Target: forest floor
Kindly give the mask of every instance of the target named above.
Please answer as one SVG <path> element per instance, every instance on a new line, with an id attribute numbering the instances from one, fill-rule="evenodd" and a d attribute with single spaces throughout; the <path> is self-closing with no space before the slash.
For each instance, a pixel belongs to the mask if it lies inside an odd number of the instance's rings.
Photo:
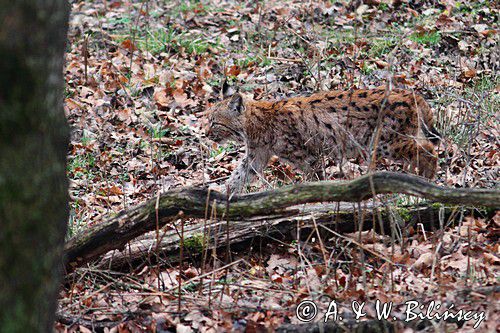
<path id="1" fill-rule="evenodd" d="M 161 192 L 184 186 L 209 186 L 219 190 L 243 153 L 237 144 L 217 145 L 205 138 L 203 128 L 207 122 L 204 111 L 219 98 L 221 82 L 228 80 L 239 86 L 241 92 L 254 99 L 277 99 L 331 89 L 373 88 L 385 84 L 412 89 L 423 95 L 435 111 L 437 127 L 443 137 L 439 150 L 439 171 L 434 183 L 455 187 L 498 187 L 500 156 L 500 98 L 498 18 L 500 12 L 494 1 L 416 0 L 324 1 L 262 1 L 184 0 L 167 1 L 73 0 L 67 51 L 65 111 L 72 130 L 68 167 L 70 181 L 71 211 L 68 237 L 121 211 L 155 197 Z M 145 261 L 123 272 L 89 265 L 70 275 L 60 297 L 58 331 L 75 332 L 102 331 L 112 327 L 111 332 L 269 331 L 287 323 L 299 323 L 294 307 L 306 298 L 317 301 L 320 311 L 325 311 L 331 299 L 340 304 L 340 312 L 349 313 L 352 301 L 367 302 L 367 318 L 373 318 L 375 300 L 397 304 L 392 314 L 399 319 L 396 325 L 415 331 L 472 331 L 474 320 L 453 323 L 437 320 L 415 328 L 402 321 L 404 304 L 407 300 L 434 301 L 465 311 L 486 312 L 478 331 L 496 331 L 499 317 L 498 288 L 500 255 L 499 241 L 500 213 L 466 215 L 442 231 L 412 230 L 403 245 L 384 235 L 368 232 L 354 235 L 311 237 L 304 241 L 277 242 L 267 238 L 251 251 L 232 252 L 232 263 L 212 257 L 204 263 L 184 262 L 182 269 L 161 258 L 151 261 L 153 254 L 145 255 Z M 300 182 L 301 173 L 276 160 L 265 170 L 265 180 L 249 190 L 254 191 Z M 396 206 L 417 202 L 407 196 L 385 196 L 380 199 Z M 366 172 L 367 166 L 353 164 L 347 174 L 350 179 Z M 327 175 L 333 180 L 338 171 L 332 166 Z"/>

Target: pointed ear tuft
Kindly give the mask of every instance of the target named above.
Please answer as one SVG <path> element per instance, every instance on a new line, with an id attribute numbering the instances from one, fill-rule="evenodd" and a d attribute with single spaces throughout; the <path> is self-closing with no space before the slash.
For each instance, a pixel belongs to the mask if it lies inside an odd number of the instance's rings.
<path id="1" fill-rule="evenodd" d="M 233 111 L 238 112 L 236 113 L 241 113 L 241 112 L 243 108 L 243 99 L 240 93 L 235 93 L 231 98 L 229 105 L 229 108 Z"/>

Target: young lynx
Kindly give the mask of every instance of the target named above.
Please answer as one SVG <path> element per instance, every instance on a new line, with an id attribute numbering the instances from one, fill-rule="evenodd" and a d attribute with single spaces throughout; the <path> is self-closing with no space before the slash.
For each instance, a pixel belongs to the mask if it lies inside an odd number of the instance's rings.
<path id="1" fill-rule="evenodd" d="M 232 174 L 229 180 L 229 188 L 231 192 L 240 192 L 250 177 L 261 173 L 271 157 L 275 155 L 301 169 L 308 175 L 323 179 L 323 158 L 327 157 L 337 162 L 341 159 L 360 158 L 365 161 L 387 158 L 408 164 L 411 171 L 428 178 L 433 178 L 437 165 L 437 158 L 433 143 L 439 142 L 439 135 L 433 126 L 433 116 L 430 108 L 424 99 L 410 91 L 398 89 L 388 91 L 380 88 L 371 90 L 333 91 L 317 93 L 307 97 L 298 97 L 275 101 L 258 101 L 246 100 L 238 93 L 225 97 L 208 111 L 209 121 L 206 131 L 207 137 L 217 142 L 223 142 L 230 139 L 244 143 L 246 147 L 246 155 Z M 372 155 L 373 147 L 377 148 Z"/>

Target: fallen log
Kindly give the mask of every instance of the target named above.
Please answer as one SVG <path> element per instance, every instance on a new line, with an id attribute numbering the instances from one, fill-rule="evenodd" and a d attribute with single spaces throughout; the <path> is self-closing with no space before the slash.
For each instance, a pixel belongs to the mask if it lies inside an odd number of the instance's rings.
<path id="1" fill-rule="evenodd" d="M 360 230 L 374 230 L 379 233 L 390 235 L 391 221 L 401 222 L 407 231 L 410 227 L 418 229 L 417 224 L 427 231 L 433 231 L 440 228 L 440 218 L 445 226 L 461 218 L 460 212 L 470 215 L 473 211 L 456 206 L 444 206 L 438 205 L 410 207 L 398 207 L 389 211 L 380 206 L 380 217 L 374 209 L 373 205 L 365 205 L 362 209 L 362 217 L 363 223 L 359 223 L 358 211 L 354 205 L 345 203 L 331 204 L 292 206 L 300 212 L 291 217 L 261 217 L 232 222 L 218 221 L 207 222 L 202 220 L 194 223 L 186 223 L 184 230 L 184 253 L 192 260 L 201 257 L 202 251 L 215 249 L 224 253 L 229 242 L 232 250 L 247 250 L 260 243 L 260 239 L 271 239 L 288 243 L 296 239 L 297 233 L 297 224 L 300 224 L 300 233 L 301 239 L 306 239 L 314 229 L 314 222 L 322 227 L 327 227 L 331 230 L 341 234 L 351 233 Z M 106 253 L 99 261 L 97 268 L 119 270 L 126 266 L 137 267 L 147 259 L 150 263 L 164 260 L 171 264 L 178 263 L 180 259 L 180 248 L 181 244 L 180 223 L 174 222 L 160 231 L 159 243 L 155 232 L 151 232 L 131 241 L 123 251 L 116 250 Z M 481 216 L 479 211 L 474 211 L 475 216 Z M 328 238 L 331 232 L 326 232 Z M 387 215 L 392 214 L 392 218 Z"/>
<path id="2" fill-rule="evenodd" d="M 429 200 L 449 204 L 458 204 L 496 208 L 500 207 L 500 191 L 492 189 L 457 189 L 437 186 L 417 176 L 390 172 L 377 172 L 349 181 L 303 183 L 284 187 L 274 190 L 231 197 L 227 202 L 227 197 L 221 193 L 199 188 L 186 188 L 176 189 L 162 194 L 156 199 L 152 199 L 143 204 L 122 212 L 106 221 L 98 224 L 70 239 L 65 246 L 66 267 L 68 272 L 82 264 L 96 259 L 111 250 L 123 248 L 129 241 L 143 234 L 161 227 L 181 216 L 185 218 L 205 218 L 208 210 L 207 204 L 218 213 L 218 218 L 223 217 L 232 221 L 241 221 L 259 217 L 267 219 L 292 216 L 299 213 L 299 209 L 290 207 L 308 203 L 327 202 L 360 202 L 379 194 L 400 193 L 425 198 Z"/>

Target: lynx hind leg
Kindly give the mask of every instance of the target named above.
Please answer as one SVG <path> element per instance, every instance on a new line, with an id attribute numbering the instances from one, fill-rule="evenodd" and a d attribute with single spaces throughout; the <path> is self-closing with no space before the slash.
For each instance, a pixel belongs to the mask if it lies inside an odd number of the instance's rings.
<path id="1" fill-rule="evenodd" d="M 422 143 L 418 144 L 418 148 L 411 161 L 411 165 L 413 169 L 418 169 L 418 173 L 419 175 L 429 179 L 433 179 L 436 173 L 438 160 L 436 152 L 434 146 L 430 141 L 427 140 Z"/>
<path id="2" fill-rule="evenodd" d="M 396 155 L 394 159 L 409 162 L 409 171 L 429 179 L 433 179 L 436 173 L 438 157 L 433 144 L 428 140 L 417 142 L 414 140 L 403 140 L 393 149 Z"/>
<path id="3" fill-rule="evenodd" d="M 310 165 L 310 167 L 307 171 L 306 174 L 306 178 L 311 181 L 318 181 L 325 180 L 326 178 L 325 170 L 324 166 L 324 162 L 322 158 L 318 158 L 318 159 L 313 161 Z"/>
<path id="4" fill-rule="evenodd" d="M 292 163 L 296 167 L 300 169 L 303 173 L 305 180 L 310 181 L 316 181 L 325 179 L 325 173 L 323 159 L 314 157 L 315 158 L 307 158 L 303 159 L 298 162 Z"/>

